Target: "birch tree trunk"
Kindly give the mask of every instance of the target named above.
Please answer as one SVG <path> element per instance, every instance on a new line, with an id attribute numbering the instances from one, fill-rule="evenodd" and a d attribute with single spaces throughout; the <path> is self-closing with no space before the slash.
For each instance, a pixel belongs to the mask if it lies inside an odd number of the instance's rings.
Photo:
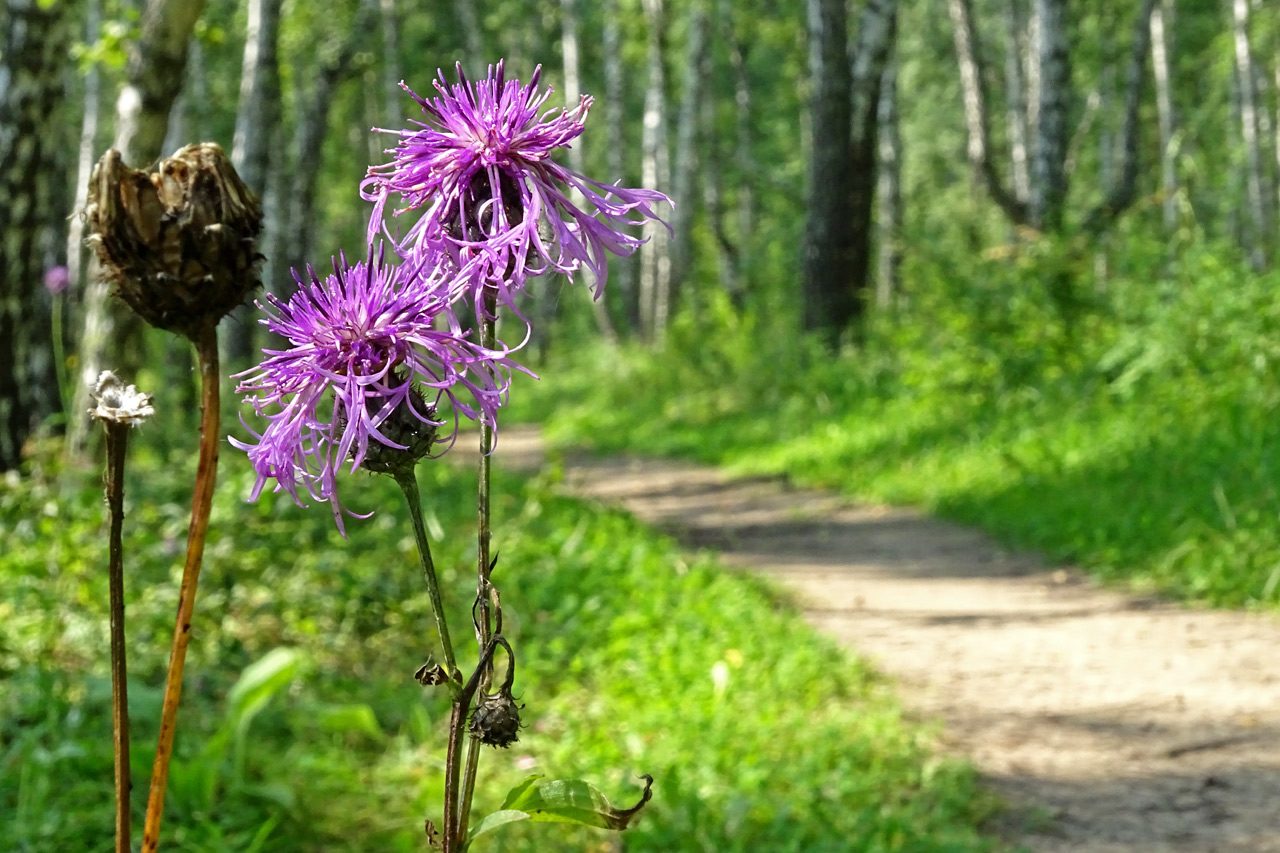
<path id="1" fill-rule="evenodd" d="M 1248 0 L 1232 0 L 1232 26 L 1236 74 L 1239 90 L 1240 116 L 1246 166 L 1246 181 L 1249 215 L 1246 230 L 1246 246 L 1251 264 L 1256 271 L 1266 268 L 1268 255 L 1266 240 L 1269 230 L 1266 202 L 1263 195 L 1263 182 L 1255 74 L 1248 34 L 1249 12 Z"/>
<path id="2" fill-rule="evenodd" d="M 60 136 L 55 105 L 63 100 L 63 69 L 70 46 L 71 22 L 70 3 L 42 3 L 37 0 L 7 0 L 0 9 L 0 156 L 0 298 L 0 471 L 17 468 L 25 441 L 42 421 L 60 409 L 50 329 L 50 300 L 43 286 L 44 272 L 56 264 L 61 254 L 61 221 L 67 216 L 61 195 L 66 179 L 58 156 Z"/>
<path id="3" fill-rule="evenodd" d="M 726 10 L 724 20 L 730 31 L 730 62 L 734 83 L 734 101 L 736 108 L 735 157 L 739 171 L 737 186 L 738 199 L 736 215 L 737 223 L 737 250 L 734 256 L 736 267 L 735 277 L 739 294 L 745 295 L 753 257 L 755 218 L 755 184 L 757 177 L 752 143 L 753 113 L 752 87 L 747 65 L 749 43 Z M 733 0 L 721 0 L 725 7 L 730 7 Z M 740 295 L 738 302 L 740 309 L 745 301 Z"/>
<path id="4" fill-rule="evenodd" d="M 1027 96 L 1023 70 L 1023 29 L 1018 0 L 1006 0 L 1003 7 L 1007 42 L 1005 76 L 1009 142 L 1012 161 L 1013 195 L 1019 203 L 1026 204 L 1030 194 L 1027 141 L 1028 131 Z"/>
<path id="5" fill-rule="evenodd" d="M 849 150 L 852 115 L 852 78 L 849 60 L 847 11 L 843 0 L 807 0 L 812 140 L 809 176 L 809 213 L 804 250 L 804 329 L 822 331 L 831 345 L 836 343 L 841 332 L 856 314 L 853 281 L 847 276 L 853 262 L 853 178 Z"/>
<path id="6" fill-rule="evenodd" d="M 299 91 L 294 145 L 293 180 L 288 192 L 285 232 L 284 270 L 293 270 L 304 277 L 307 263 L 321 260 L 313 257 L 314 231 L 313 225 L 317 179 L 323 159 L 322 150 L 335 88 L 351 73 L 352 62 L 357 49 L 373 32 L 377 0 L 362 0 L 350 31 L 323 48 L 324 57 L 315 73 L 315 81 L 310 92 Z"/>
<path id="7" fill-rule="evenodd" d="M 900 296 L 900 272 L 902 261 L 903 204 L 901 190 L 901 169 L 902 147 L 898 110 L 897 61 L 890 61 L 885 69 L 881 85 L 878 118 L 879 125 L 878 200 L 878 268 L 876 298 L 877 306 L 883 309 L 891 308 Z"/>
<path id="8" fill-rule="evenodd" d="M 77 299 L 82 298 L 81 287 L 86 271 L 86 254 L 83 239 L 84 222 L 81 216 L 87 201 L 88 184 L 95 160 L 95 149 L 101 103 L 101 76 L 98 63 L 94 62 L 88 68 L 84 78 L 83 111 L 77 159 L 76 188 L 72 211 L 73 215 L 69 218 L 67 242 L 68 295 Z M 92 45 L 98 41 L 101 22 L 101 0 L 86 0 L 85 43 Z"/>
<path id="9" fill-rule="evenodd" d="M 1172 97 L 1170 77 L 1170 53 L 1167 31 L 1172 30 L 1175 11 L 1175 0 L 1162 0 L 1153 7 L 1150 25 L 1153 74 L 1155 80 L 1161 155 L 1161 176 L 1163 224 L 1167 235 L 1172 237 L 1176 230 L 1178 218 L 1177 205 L 1178 184 L 1174 143 L 1177 121 Z"/>
<path id="10" fill-rule="evenodd" d="M 968 140 L 967 153 L 975 178 L 981 182 L 992 199 L 1014 223 L 1023 224 L 1027 222 L 1027 203 L 1008 190 L 996 167 L 990 144 L 990 123 L 984 71 L 984 59 L 973 17 L 971 0 L 949 0 L 948 7 L 953 26 L 954 42 L 959 70 Z"/>
<path id="11" fill-rule="evenodd" d="M 608 147 L 606 161 L 609 181 L 616 181 L 625 179 L 624 94 L 618 0 L 603 0 L 602 11 L 604 17 L 603 36 L 603 65 L 605 84 L 604 112 L 607 129 L 607 141 Z M 641 330 L 636 257 L 612 258 L 610 262 L 616 275 L 618 299 L 626 328 L 633 334 Z"/>
<path id="12" fill-rule="evenodd" d="M 1150 48 L 1151 32 L 1151 18 L 1158 0 L 1143 0 L 1134 28 L 1125 72 L 1120 137 L 1120 160 L 1114 183 L 1107 191 L 1103 199 L 1086 217 L 1085 228 L 1095 234 L 1099 233 L 1132 204 L 1136 196 L 1139 153 L 1140 107 L 1144 87 L 1146 59 Z"/>
<path id="13" fill-rule="evenodd" d="M 1038 25 L 1035 47 L 1039 79 L 1038 124 L 1031 166 L 1032 183 L 1029 210 L 1029 224 L 1040 231 L 1055 231 L 1061 226 L 1067 189 L 1065 165 L 1070 133 L 1068 114 L 1072 98 L 1066 0 L 1034 0 Z"/>
<path id="14" fill-rule="evenodd" d="M 684 78 L 681 87 L 681 100 L 677 115 L 674 166 L 671 188 L 674 207 L 672 221 L 674 236 L 671 243 L 671 291 L 669 300 L 672 307 L 678 306 L 681 289 L 688 275 L 691 262 L 692 223 L 695 210 L 695 168 L 697 164 L 697 130 L 704 83 L 709 73 L 709 39 L 710 17 L 706 0 L 691 0 Z"/>
<path id="15" fill-rule="evenodd" d="M 573 108 L 579 103 L 581 96 L 578 42 L 578 23 L 577 0 L 561 0 L 562 24 L 562 36 L 561 40 L 564 77 L 564 94 L 567 108 Z M 541 345 L 541 354 L 545 355 L 546 337 L 551 328 L 555 303 L 547 289 L 543 287 L 540 311 L 542 321 L 534 327 L 535 342 Z M 608 313 L 606 300 L 603 293 L 600 298 L 592 300 L 593 315 L 601 337 L 610 344 L 616 343 L 618 337 Z M 568 164 L 570 169 L 579 174 L 586 174 L 583 141 L 579 138 L 568 150 Z M 574 203 L 579 206 L 584 202 L 580 192 L 574 188 L 572 195 Z"/>
<path id="16" fill-rule="evenodd" d="M 278 158 L 273 157 L 272 137 L 281 112 L 281 94 L 277 52 L 280 26 L 281 0 L 248 0 L 246 42 L 243 56 L 238 105 L 231 158 L 234 166 L 247 187 L 260 199 L 265 198 L 269 173 Z M 254 351 L 256 332 L 259 328 L 252 306 L 242 306 L 231 313 L 225 322 L 228 332 L 225 338 L 226 360 L 230 363 L 247 361 Z M 273 235 L 263 234 L 264 244 L 270 244 Z M 270 280 L 270 271 L 264 271 L 266 280 Z"/>
<path id="17" fill-rule="evenodd" d="M 141 167 L 159 158 L 167 129 L 170 109 L 181 90 L 188 53 L 188 43 L 206 0 L 148 0 L 142 18 L 140 39 L 130 47 L 125 83 L 117 100 L 116 133 L 113 147 L 120 152 L 125 163 Z"/>
<path id="18" fill-rule="evenodd" d="M 647 30 L 647 83 L 643 120 L 642 185 L 648 187 L 668 187 L 670 174 L 667 141 L 665 78 L 663 63 L 663 35 L 665 24 L 663 0 L 642 0 Z M 643 333 L 648 340 L 660 341 L 664 332 L 669 307 L 670 281 L 670 260 L 666 230 L 656 222 L 648 222 L 642 232 L 648 241 L 640 248 L 640 319 Z"/>
<path id="19" fill-rule="evenodd" d="M 116 132 L 113 147 L 121 152 L 124 163 L 141 168 L 157 160 L 161 155 L 171 109 L 181 89 L 186 67 L 190 37 L 206 0 L 148 0 L 142 16 L 140 39 L 130 47 L 125 81 L 116 103 Z M 114 337 L 137 337 L 141 327 L 135 322 L 125 320 L 126 312 L 111 306 L 108 300 L 108 285 L 101 277 L 91 276 L 85 291 L 84 321 L 79 350 L 81 370 L 76 385 L 72 411 L 86 411 L 89 407 L 89 388 L 105 365 L 103 359 L 107 341 Z M 72 456 L 82 454 L 87 437 L 88 419 L 77 418 L 70 421 L 67 449 Z M 114 329 L 123 322 L 128 323 L 129 335 L 114 335 Z M 127 349 L 118 339 L 115 343 L 122 351 Z"/>
<path id="20" fill-rule="evenodd" d="M 829 344 L 836 345 L 842 333 L 859 320 L 866 308 L 871 242 L 870 215 L 874 199 L 879 85 L 895 31 L 896 3 L 892 0 L 869 0 L 861 14 L 856 48 L 850 61 L 846 10 L 840 0 L 808 0 L 810 70 L 812 98 L 812 152 L 810 158 L 810 213 L 807 225 L 804 258 L 804 328 L 821 332 Z"/>

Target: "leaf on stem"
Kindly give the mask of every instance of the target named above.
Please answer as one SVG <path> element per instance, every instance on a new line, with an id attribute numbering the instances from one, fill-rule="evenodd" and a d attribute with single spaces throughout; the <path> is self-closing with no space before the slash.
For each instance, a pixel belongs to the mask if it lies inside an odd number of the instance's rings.
<path id="1" fill-rule="evenodd" d="M 479 836 L 505 825 L 525 820 L 540 822 L 561 822 L 621 831 L 627 827 L 632 819 L 651 798 L 653 778 L 646 774 L 644 791 L 639 802 L 629 809 L 618 809 L 611 804 L 602 792 L 583 780 L 559 780 L 540 782 L 542 775 L 534 775 L 525 779 L 508 793 L 499 810 L 486 816 L 476 823 L 467 841 L 468 845 Z"/>

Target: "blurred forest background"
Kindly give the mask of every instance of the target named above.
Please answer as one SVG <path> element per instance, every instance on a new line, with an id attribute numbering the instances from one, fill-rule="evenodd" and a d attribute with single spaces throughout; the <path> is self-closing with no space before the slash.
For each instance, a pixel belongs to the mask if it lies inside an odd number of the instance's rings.
<path id="1" fill-rule="evenodd" d="M 862 498 L 916 503 L 1127 583 L 1221 606 L 1274 607 L 1279 600 L 1280 347 L 1280 18 L 1265 0 L 864 0 L 501 0 L 292 2 L 288 0 L 2 0 L 0 15 L 0 464 L 0 539 L 0 815 L 0 847 L 19 850 L 84 849 L 110 827 L 100 512 L 84 381 L 106 366 L 155 393 L 164 425 L 140 432 L 132 549 L 139 561 L 130 612 L 154 642 L 134 660 L 142 728 L 159 674 L 194 437 L 195 381 L 185 343 L 141 327 L 109 299 L 82 249 L 81 210 L 92 164 L 110 146 L 141 167 L 191 141 L 220 142 L 266 207 L 264 282 L 280 295 L 292 290 L 291 269 L 362 254 L 367 212 L 357 184 L 395 139 L 369 128 L 405 128 L 417 109 L 397 82 L 427 94 L 437 68 L 480 76 L 499 58 L 522 80 L 540 63 L 557 105 L 596 96 L 586 130 L 564 161 L 593 178 L 661 189 L 674 199 L 673 235 L 655 227 L 636 257 L 616 260 L 602 301 L 561 280 L 536 282 L 529 297 L 536 338 L 523 356 L 545 379 L 515 382 L 510 419 L 540 420 L 559 441 L 678 454 L 839 489 Z M 634 850 L 978 850 L 985 806 L 965 768 L 931 758 L 929 736 L 902 723 L 877 679 L 774 610 L 767 594 L 681 557 L 624 519 L 551 496 L 546 485 L 509 482 L 504 555 L 538 568 L 503 591 L 540 656 L 521 670 L 544 702 L 519 766 L 591 775 L 639 764 L 660 778 L 652 813 L 625 837 Z M 386 509 L 344 543 L 323 516 L 282 501 L 243 504 L 251 479 L 243 458 L 225 452 L 201 606 L 212 625 L 199 642 L 167 820 L 185 850 L 418 849 L 443 710 L 400 676 L 422 662 L 395 639 L 426 611 L 415 577 L 379 571 L 412 560 Z M 446 580 L 465 601 L 466 488 L 435 468 Z M 248 367 L 267 340 L 250 305 L 223 321 L 227 373 Z M 392 505 L 378 483 L 361 485 L 369 507 Z M 734 678 L 729 693 L 704 677 L 713 665 Z M 547 835 L 531 834 L 508 849 L 545 849 Z"/>

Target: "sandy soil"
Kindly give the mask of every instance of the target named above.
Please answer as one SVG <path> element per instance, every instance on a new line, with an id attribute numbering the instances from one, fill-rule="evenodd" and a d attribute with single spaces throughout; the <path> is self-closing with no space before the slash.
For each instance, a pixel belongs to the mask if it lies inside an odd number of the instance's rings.
<path id="1" fill-rule="evenodd" d="M 808 620 L 896 677 L 904 704 L 922 717 L 942 721 L 946 748 L 970 758 L 988 784 L 1011 806 L 996 831 L 1035 853 L 1086 851 L 1093 853 L 1280 853 L 1280 620 L 1270 616 L 1194 610 L 1096 588 L 1076 570 L 1046 566 L 1033 555 L 1009 552 L 976 532 L 897 508 L 853 506 L 830 494 L 792 488 L 777 480 L 729 480 L 712 469 L 655 459 L 570 457 L 564 463 L 566 486 L 580 495 L 622 506 L 694 547 L 714 547 L 729 566 L 764 573 L 792 589 Z M 535 468 L 543 457 L 536 432 L 508 428 L 501 435 L 498 458 L 506 465 Z"/>

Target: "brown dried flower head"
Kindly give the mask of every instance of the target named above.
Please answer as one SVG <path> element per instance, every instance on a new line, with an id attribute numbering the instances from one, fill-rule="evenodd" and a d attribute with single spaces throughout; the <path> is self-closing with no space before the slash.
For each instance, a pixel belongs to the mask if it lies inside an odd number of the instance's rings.
<path id="1" fill-rule="evenodd" d="M 520 711 L 523 706 L 516 703 L 508 687 L 504 686 L 498 693 L 487 696 L 480 700 L 472 714 L 469 729 L 470 733 L 482 743 L 498 748 L 507 748 L 518 740 L 518 734 L 521 727 Z"/>
<path id="2" fill-rule="evenodd" d="M 261 257 L 254 246 L 262 224 L 262 208 L 216 143 L 201 143 L 182 148 L 171 157 L 160 161 L 152 173 L 126 167 L 118 151 L 110 150 L 100 159 L 91 177 L 85 214 L 90 235 L 86 240 L 95 250 L 118 295 L 149 324 L 195 339 L 198 329 L 215 322 L 242 302 L 260 285 L 257 267 Z"/>

